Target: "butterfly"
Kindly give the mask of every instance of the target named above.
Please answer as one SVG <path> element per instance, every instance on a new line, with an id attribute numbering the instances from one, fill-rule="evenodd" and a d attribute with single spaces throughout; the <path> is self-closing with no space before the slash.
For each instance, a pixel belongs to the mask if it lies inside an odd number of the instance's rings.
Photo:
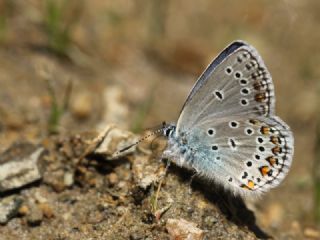
<path id="1" fill-rule="evenodd" d="M 259 54 L 255 48 L 243 41 L 234 41 L 221 52 L 211 63 L 196 82 L 185 102 L 176 124 L 166 124 L 162 129 L 162 133 L 167 139 L 167 146 L 163 153 L 163 157 L 167 158 L 178 166 L 193 170 L 199 175 L 214 181 L 233 193 L 244 197 L 253 196 L 258 196 L 277 186 L 286 176 L 291 166 L 294 149 L 294 138 L 289 126 L 275 114 L 275 98 L 274 87 L 271 76 Z"/>

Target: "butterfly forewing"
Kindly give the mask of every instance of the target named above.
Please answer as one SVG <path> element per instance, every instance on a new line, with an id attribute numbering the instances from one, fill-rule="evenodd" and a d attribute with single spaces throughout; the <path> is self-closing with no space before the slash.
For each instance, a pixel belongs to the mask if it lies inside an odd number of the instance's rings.
<path id="1" fill-rule="evenodd" d="M 219 55 L 225 56 L 219 65 L 211 64 L 197 82 L 194 88 L 198 91 L 192 91 L 185 104 L 177 124 L 177 133 L 183 128 L 187 129 L 191 128 L 195 123 L 201 120 L 215 118 L 213 119 L 222 118 L 228 116 L 238 116 L 242 115 L 249 116 L 268 116 L 273 115 L 275 102 L 273 86 L 271 77 L 265 65 L 256 50 L 252 47 L 244 43 L 235 42 L 228 47 L 225 51 Z M 231 48 L 234 52 L 226 54 L 224 52 Z M 238 48 L 232 48 L 234 44 Z"/>

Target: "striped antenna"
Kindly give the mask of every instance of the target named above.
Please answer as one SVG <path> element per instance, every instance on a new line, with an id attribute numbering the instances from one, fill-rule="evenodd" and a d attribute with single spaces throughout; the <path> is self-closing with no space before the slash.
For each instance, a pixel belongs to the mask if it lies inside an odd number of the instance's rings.
<path id="1" fill-rule="evenodd" d="M 121 149 L 114 154 L 116 156 L 128 150 L 134 146 L 135 146 L 144 141 L 150 137 L 154 136 L 155 135 L 161 134 L 167 125 L 166 122 L 163 122 L 162 125 L 162 127 L 152 131 L 152 132 L 144 136 L 134 143 L 128 146 Z"/>

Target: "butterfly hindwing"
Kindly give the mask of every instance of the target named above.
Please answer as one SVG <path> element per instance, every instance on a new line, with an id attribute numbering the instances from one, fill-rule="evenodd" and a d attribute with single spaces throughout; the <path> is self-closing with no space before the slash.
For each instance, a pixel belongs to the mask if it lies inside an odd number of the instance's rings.
<path id="1" fill-rule="evenodd" d="M 240 117 L 236 118 L 214 120 L 198 123 L 187 133 L 185 138 L 192 150 L 192 156 L 188 157 L 195 160 L 191 162 L 192 167 L 200 174 L 205 176 L 218 182 L 235 193 L 246 194 L 259 194 L 265 192 L 271 188 L 276 186 L 281 182 L 288 171 L 292 161 L 293 149 L 293 138 L 288 126 L 278 118 L 247 118 Z"/>

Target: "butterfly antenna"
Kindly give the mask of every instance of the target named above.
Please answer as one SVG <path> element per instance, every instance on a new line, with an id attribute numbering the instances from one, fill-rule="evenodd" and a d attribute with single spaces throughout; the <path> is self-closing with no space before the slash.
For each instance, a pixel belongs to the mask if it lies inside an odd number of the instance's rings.
<path id="1" fill-rule="evenodd" d="M 166 122 L 163 122 L 162 125 L 162 127 L 152 131 L 152 132 L 144 136 L 134 143 L 119 150 L 115 153 L 115 156 L 120 154 L 126 151 L 135 146 L 144 141 L 150 137 L 152 137 L 152 136 L 160 134 L 166 126 Z"/>

